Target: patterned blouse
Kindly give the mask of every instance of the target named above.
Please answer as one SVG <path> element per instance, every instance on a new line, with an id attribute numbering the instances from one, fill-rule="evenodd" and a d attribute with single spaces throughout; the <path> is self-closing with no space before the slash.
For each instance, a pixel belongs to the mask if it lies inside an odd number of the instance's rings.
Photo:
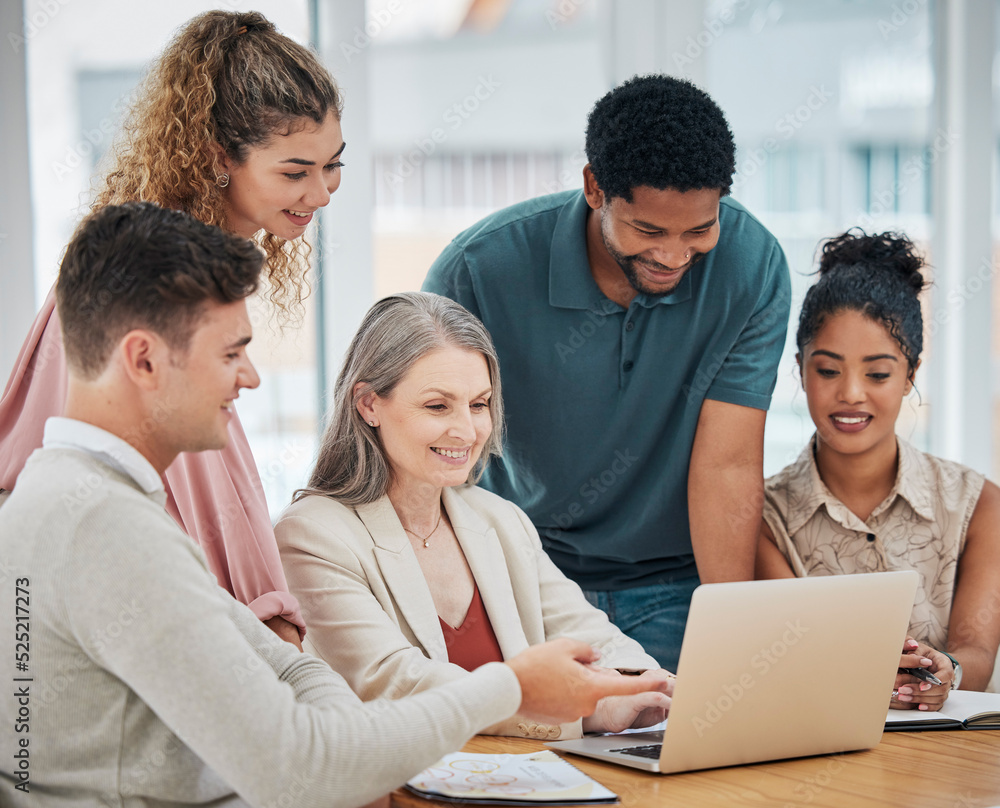
<path id="1" fill-rule="evenodd" d="M 815 435 L 794 463 L 766 481 L 763 516 L 796 576 L 844 574 L 914 569 L 921 577 L 909 629 L 911 636 L 938 649 L 945 649 L 958 560 L 964 548 L 967 529 L 986 478 L 966 466 L 924 454 L 897 436 L 899 458 L 896 482 L 887 497 L 864 522 L 831 493 L 820 477 L 814 455 Z"/>

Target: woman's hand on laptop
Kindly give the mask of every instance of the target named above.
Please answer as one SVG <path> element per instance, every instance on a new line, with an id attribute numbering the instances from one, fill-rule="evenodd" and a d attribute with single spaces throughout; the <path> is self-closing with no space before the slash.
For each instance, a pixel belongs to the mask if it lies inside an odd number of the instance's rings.
<path id="1" fill-rule="evenodd" d="M 889 707 L 897 709 L 918 709 L 922 711 L 935 711 L 941 708 L 950 692 L 954 669 L 950 659 L 940 652 L 925 644 L 919 643 L 912 638 L 906 637 L 900 663 L 900 669 L 897 674 Z M 925 681 L 907 672 L 914 669 L 924 669 L 938 678 L 942 684 L 935 684 Z"/>
<path id="2" fill-rule="evenodd" d="M 662 681 L 667 677 L 646 676 L 623 676 L 592 665 L 600 658 L 600 652 L 583 642 L 562 638 L 530 647 L 505 663 L 514 670 L 521 685 L 522 701 L 518 713 L 532 719 L 549 723 L 562 723 L 593 714 L 601 700 L 615 696 L 629 697 L 649 691 L 658 691 L 653 694 L 661 697 L 671 686 Z"/>
<path id="3" fill-rule="evenodd" d="M 630 696 L 617 696 L 604 698 L 598 704 L 594 714 L 583 719 L 583 731 L 588 732 L 620 732 L 626 729 L 651 726 L 659 723 L 665 719 L 669 710 L 675 679 L 674 674 L 662 669 L 650 669 L 633 678 L 653 684 L 657 689 Z M 610 676 L 622 676 L 616 669 L 599 669 Z"/>

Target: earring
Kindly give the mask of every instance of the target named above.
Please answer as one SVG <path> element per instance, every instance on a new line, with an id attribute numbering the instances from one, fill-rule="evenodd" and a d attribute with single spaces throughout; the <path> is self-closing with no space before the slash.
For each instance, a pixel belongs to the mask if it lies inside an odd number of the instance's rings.
<path id="1" fill-rule="evenodd" d="M 217 186 L 221 188 L 225 188 L 229 185 L 230 181 L 230 177 L 228 173 L 223 173 L 217 177 L 216 182 Z"/>
<path id="2" fill-rule="evenodd" d="M 690 259 L 690 251 L 688 251 L 685 256 L 685 260 Z"/>
<path id="3" fill-rule="evenodd" d="M 369 426 L 373 427 L 373 429 L 376 425 L 374 421 L 375 420 L 372 420 L 368 421 Z"/>

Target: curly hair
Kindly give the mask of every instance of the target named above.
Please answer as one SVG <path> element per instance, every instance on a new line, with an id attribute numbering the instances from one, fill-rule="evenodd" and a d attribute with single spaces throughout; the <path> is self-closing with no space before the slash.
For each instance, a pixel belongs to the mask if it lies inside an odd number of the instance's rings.
<path id="1" fill-rule="evenodd" d="M 163 207 L 185 211 L 205 223 L 228 229 L 223 194 L 215 179 L 221 174 L 218 146 L 238 164 L 244 161 L 250 148 L 266 144 L 272 136 L 292 133 L 310 120 L 322 125 L 331 111 L 339 120 L 343 102 L 333 79 L 312 52 L 279 33 L 271 22 L 257 12 L 209 11 L 194 18 L 182 28 L 147 73 L 109 157 L 110 165 L 92 208 L 132 201 L 152 201 Z M 309 292 L 305 277 L 311 247 L 302 238 L 289 241 L 262 231 L 255 238 L 266 254 L 267 295 L 286 321 Z"/>
<path id="2" fill-rule="evenodd" d="M 923 327 L 922 314 L 918 295 L 927 285 L 921 272 L 925 265 L 914 244 L 903 234 L 888 232 L 869 236 L 859 228 L 854 228 L 822 243 L 819 270 L 820 278 L 807 292 L 802 305 L 796 338 L 797 347 L 800 354 L 815 337 L 828 317 L 843 311 L 857 311 L 869 319 L 884 326 L 897 342 L 908 363 L 910 374 L 914 372 L 922 351 Z"/>
<path id="3" fill-rule="evenodd" d="M 632 201 L 632 190 L 641 185 L 661 190 L 669 188 L 682 192 L 698 189 L 719 189 L 724 196 L 730 192 L 735 166 L 735 148 L 732 134 L 722 111 L 706 93 L 686 81 L 663 75 L 635 76 L 605 95 L 594 106 L 588 118 L 585 146 L 586 154 L 597 183 L 606 196 Z"/>

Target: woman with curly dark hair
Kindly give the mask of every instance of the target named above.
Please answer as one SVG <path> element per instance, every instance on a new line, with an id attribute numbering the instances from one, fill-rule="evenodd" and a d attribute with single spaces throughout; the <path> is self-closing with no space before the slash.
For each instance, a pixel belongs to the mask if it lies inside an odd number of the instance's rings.
<path id="1" fill-rule="evenodd" d="M 1000 638 L 1000 617 L 995 596 L 1000 589 L 1000 545 L 995 528 L 1000 520 L 1000 489 L 969 467 L 921 452 L 896 435 L 895 424 L 904 397 L 912 390 L 922 348 L 923 326 L 919 294 L 924 287 L 923 261 L 906 236 L 849 231 L 823 245 L 818 282 L 808 290 L 802 306 L 797 335 L 797 359 L 810 414 L 817 431 L 796 462 L 766 481 L 763 521 L 757 559 L 758 578 L 863 573 L 912 568 L 922 577 L 890 706 L 900 709 L 938 710 L 951 689 L 984 690 L 991 678 Z M 936 683 L 901 670 L 926 667 L 937 677 Z"/>
<path id="2" fill-rule="evenodd" d="M 315 211 L 326 205 L 339 184 L 344 144 L 340 126 L 341 96 L 330 74 L 313 53 L 282 34 L 260 13 L 210 11 L 188 21 L 149 70 L 111 154 L 109 170 L 100 182 L 93 208 L 142 200 L 182 211 L 256 242 L 265 252 L 264 289 L 281 323 L 293 318 L 308 288 L 305 281 L 309 246 L 303 237 Z M 169 512 L 204 550 L 216 579 L 281 636 L 298 646 L 305 627 L 298 604 L 287 589 L 259 476 L 241 424 L 231 419 L 229 446 L 223 451 L 180 455 L 166 472 Z M 0 492 L 11 490 L 29 454 L 41 445 L 45 419 L 61 413 L 66 393 L 66 367 L 52 293 L 36 319 L 0 403 Z"/>

